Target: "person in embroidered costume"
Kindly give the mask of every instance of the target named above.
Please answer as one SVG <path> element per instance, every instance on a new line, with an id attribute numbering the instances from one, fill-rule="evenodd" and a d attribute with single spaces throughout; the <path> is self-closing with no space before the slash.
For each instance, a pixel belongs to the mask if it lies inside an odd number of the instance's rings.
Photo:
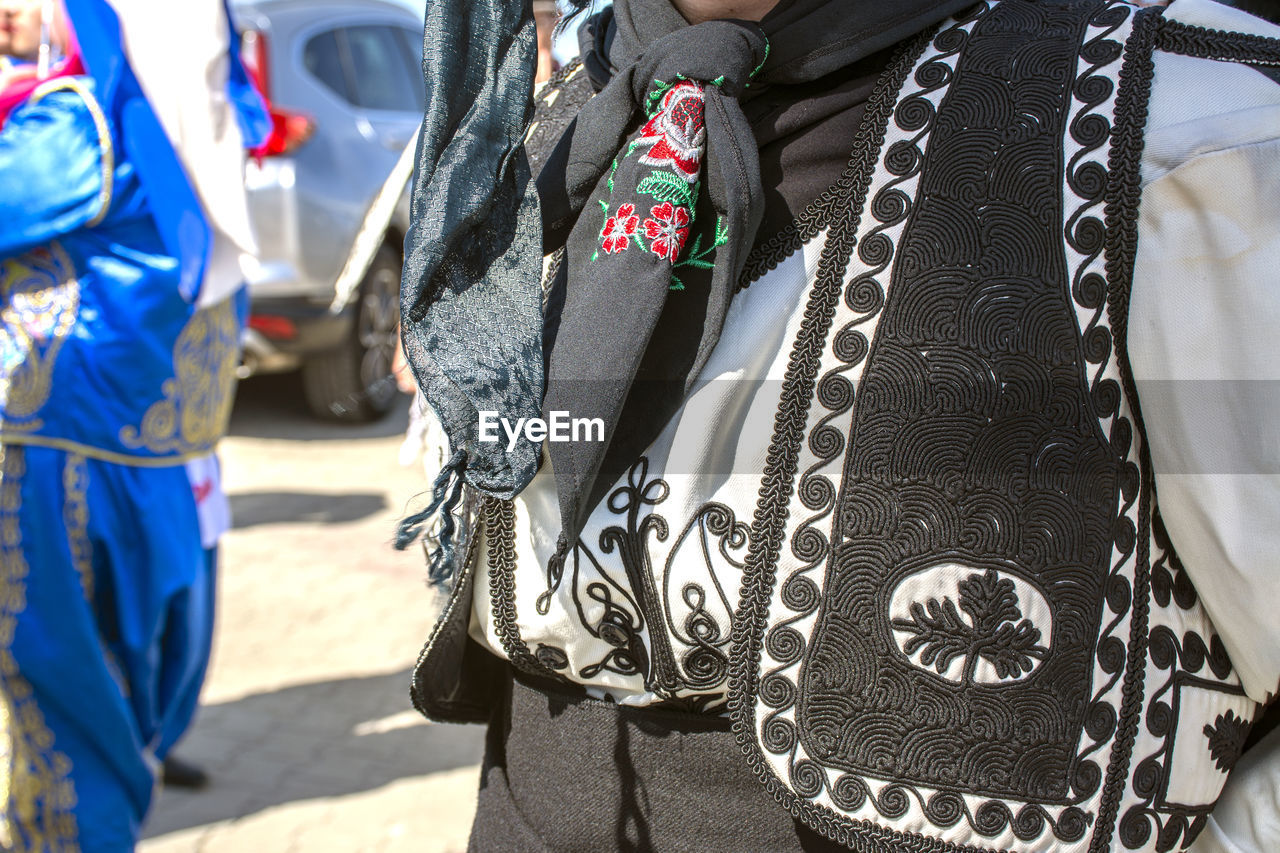
<path id="1" fill-rule="evenodd" d="M 65 4 L 3 0 L 0 50 L 13 53 L 0 99 L 0 560 L 0 847 L 11 850 L 132 850 L 152 798 L 159 764 L 191 719 L 210 650 L 214 548 L 225 514 L 212 453 L 229 413 L 240 328 L 247 308 L 239 262 L 249 244 L 241 179 L 245 146 L 262 132 L 265 117 L 234 52 L 225 6 L 215 0 L 178 6 L 131 0 L 65 0 Z M 198 158 L 202 177 L 192 179 L 188 158 Z M 207 91 L 220 78 L 225 91 Z"/>
<path id="2" fill-rule="evenodd" d="M 530 101 L 530 24 L 520 2 L 490 4 L 482 15 L 445 4 L 428 6 L 425 37 L 427 103 L 402 291 L 406 356 L 449 437 L 451 455 L 425 511 L 404 520 L 401 544 L 427 524 L 441 531 L 427 571 L 448 598 L 413 676 L 413 703 L 430 719 L 490 725 L 471 850 L 818 850 L 1055 853 L 1186 850 L 1209 853 L 1280 850 L 1280 740 L 1273 701 L 1279 682 L 1280 459 L 1274 439 L 1280 238 L 1280 26 L 1213 0 L 984 0 L 980 3 L 666 0 L 619 0 L 583 23 L 580 58 Z M 561 411 L 606 422 L 606 442 L 481 442 L 478 411 L 516 419 Z"/>

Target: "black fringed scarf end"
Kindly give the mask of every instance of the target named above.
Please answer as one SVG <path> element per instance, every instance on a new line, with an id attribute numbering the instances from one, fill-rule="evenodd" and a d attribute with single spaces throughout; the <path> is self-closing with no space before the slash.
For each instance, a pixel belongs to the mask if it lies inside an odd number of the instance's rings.
<path id="1" fill-rule="evenodd" d="M 466 451 L 461 449 L 454 453 L 442 469 L 433 484 L 431 501 L 424 509 L 403 519 L 398 526 L 394 545 L 397 550 L 404 550 L 423 535 L 435 520 L 439 519 L 439 531 L 435 537 L 436 547 L 429 553 L 428 580 L 433 586 L 444 587 L 456 574 L 456 540 L 457 523 L 454 512 L 461 500 L 464 484 L 463 476 L 466 465 Z"/>

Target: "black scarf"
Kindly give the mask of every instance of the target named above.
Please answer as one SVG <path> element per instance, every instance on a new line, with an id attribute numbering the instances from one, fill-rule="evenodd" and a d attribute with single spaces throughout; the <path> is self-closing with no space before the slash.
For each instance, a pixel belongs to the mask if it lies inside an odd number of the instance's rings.
<path id="1" fill-rule="evenodd" d="M 519 104 L 511 86 L 480 87 L 468 113 L 458 104 L 469 92 L 431 75 L 432 61 L 467 69 L 472 58 L 500 81 L 523 71 L 511 59 L 531 25 L 512 9 L 488 18 L 490 49 L 457 40 L 461 4 L 429 4 L 427 14 L 428 113 L 423 132 L 402 293 L 407 354 L 456 451 L 444 478 L 460 474 L 482 491 L 504 498 L 519 492 L 537 470 L 538 446 L 528 442 L 488 444 L 477 441 L 478 411 L 495 410 L 511 420 L 539 411 L 603 420 L 606 440 L 549 444 L 563 520 L 560 559 L 634 447 L 660 429 L 680 403 L 715 345 L 746 256 L 755 241 L 764 205 L 758 144 L 743 107 L 776 87 L 811 85 L 970 5 L 968 0 L 934 4 L 911 0 L 859 4 L 814 0 L 784 1 L 759 24 L 717 20 L 690 27 L 667 0 L 621 0 L 590 22 L 586 69 L 604 87 L 580 112 L 538 176 L 542 239 L 534 243 L 527 161 L 513 128 L 526 126 L 528 101 Z M 470 173 L 440 174 L 450 147 L 466 147 L 466 140 L 442 138 L 448 131 L 483 134 L 485 158 Z M 562 246 L 566 252 L 544 316 L 530 306 L 542 295 L 534 258 Z M 446 482 L 440 481 L 432 508 L 447 501 Z M 696 147 L 698 123 L 705 128 L 705 146 Z M 466 124 L 473 112 L 484 118 L 483 127 Z M 677 274 L 684 265 L 695 271 L 687 282 Z"/>

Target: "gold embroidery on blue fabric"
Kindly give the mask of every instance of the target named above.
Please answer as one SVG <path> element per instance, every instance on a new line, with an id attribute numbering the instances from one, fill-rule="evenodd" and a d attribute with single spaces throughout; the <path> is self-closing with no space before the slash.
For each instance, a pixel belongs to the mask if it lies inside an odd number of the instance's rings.
<path id="1" fill-rule="evenodd" d="M 209 453 L 209 448 L 191 450 L 187 452 L 156 458 L 114 452 L 75 441 L 42 435 L 0 431 L 0 444 L 43 447 L 81 455 L 89 458 L 121 465 L 142 468 L 168 468 Z"/>
<path id="2" fill-rule="evenodd" d="M 179 336 L 174 349 L 174 377 L 165 381 L 161 388 L 163 397 L 149 407 L 139 427 L 125 426 L 118 435 L 125 447 L 162 454 L 210 449 L 225 431 L 233 400 L 234 379 L 239 353 L 239 326 L 232 301 L 227 300 L 195 313 Z"/>
<path id="3" fill-rule="evenodd" d="M 87 223 L 88 228 L 95 226 L 103 221 L 110 207 L 113 198 L 115 161 L 113 144 L 109 126 L 103 109 L 90 89 L 80 79 L 73 77 L 63 77 L 48 82 L 35 89 L 28 102 L 34 104 L 53 92 L 65 90 L 73 91 L 81 97 L 89 111 L 99 138 L 101 157 L 101 187 L 99 193 L 99 209 Z"/>
<path id="4" fill-rule="evenodd" d="M 63 514 L 72 560 L 79 576 L 86 601 L 93 602 L 94 580 L 92 560 L 93 550 L 88 534 L 89 511 L 87 497 L 89 474 L 86 457 L 76 454 L 68 454 L 63 474 L 63 486 L 65 496 Z"/>
<path id="5" fill-rule="evenodd" d="M 55 361 L 76 320 L 80 302 L 80 287 L 72 262 L 58 243 L 52 244 L 0 261 L 0 348 L 0 403 L 3 407 L 5 432 L 36 430 L 43 425 L 36 415 L 49 398 Z"/>
<path id="6" fill-rule="evenodd" d="M 33 688 L 20 672 L 11 649 L 18 615 L 26 608 L 25 581 L 31 570 L 23 554 L 19 517 L 21 480 L 25 473 L 25 456 L 21 448 L 0 446 L 0 847 L 17 853 L 42 852 L 69 853 L 78 849 L 78 832 L 74 812 L 77 799 L 70 773 L 73 766 L 67 757 L 54 749 L 54 738 L 33 695 Z"/>

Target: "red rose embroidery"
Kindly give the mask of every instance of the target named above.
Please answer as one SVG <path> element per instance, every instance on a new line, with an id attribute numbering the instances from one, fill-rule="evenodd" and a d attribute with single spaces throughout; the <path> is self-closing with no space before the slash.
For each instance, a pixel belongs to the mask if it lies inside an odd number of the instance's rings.
<path id="1" fill-rule="evenodd" d="M 701 85 L 691 81 L 684 81 L 673 86 L 663 95 L 659 109 L 640 131 L 637 142 L 651 145 L 648 153 L 640 158 L 642 163 L 671 169 L 689 183 L 697 182 L 706 135 L 704 117 L 705 96 Z"/>
<path id="2" fill-rule="evenodd" d="M 645 235 L 651 242 L 651 252 L 674 263 L 683 247 L 689 232 L 690 215 L 686 208 L 672 205 L 669 201 L 651 208 L 652 218 L 644 220 Z"/>
<path id="3" fill-rule="evenodd" d="M 608 253 L 617 253 L 623 251 L 629 245 L 631 236 L 635 234 L 640 221 L 633 204 L 628 203 L 620 206 L 616 215 L 607 218 L 601 235 L 603 239 L 602 248 Z"/>

